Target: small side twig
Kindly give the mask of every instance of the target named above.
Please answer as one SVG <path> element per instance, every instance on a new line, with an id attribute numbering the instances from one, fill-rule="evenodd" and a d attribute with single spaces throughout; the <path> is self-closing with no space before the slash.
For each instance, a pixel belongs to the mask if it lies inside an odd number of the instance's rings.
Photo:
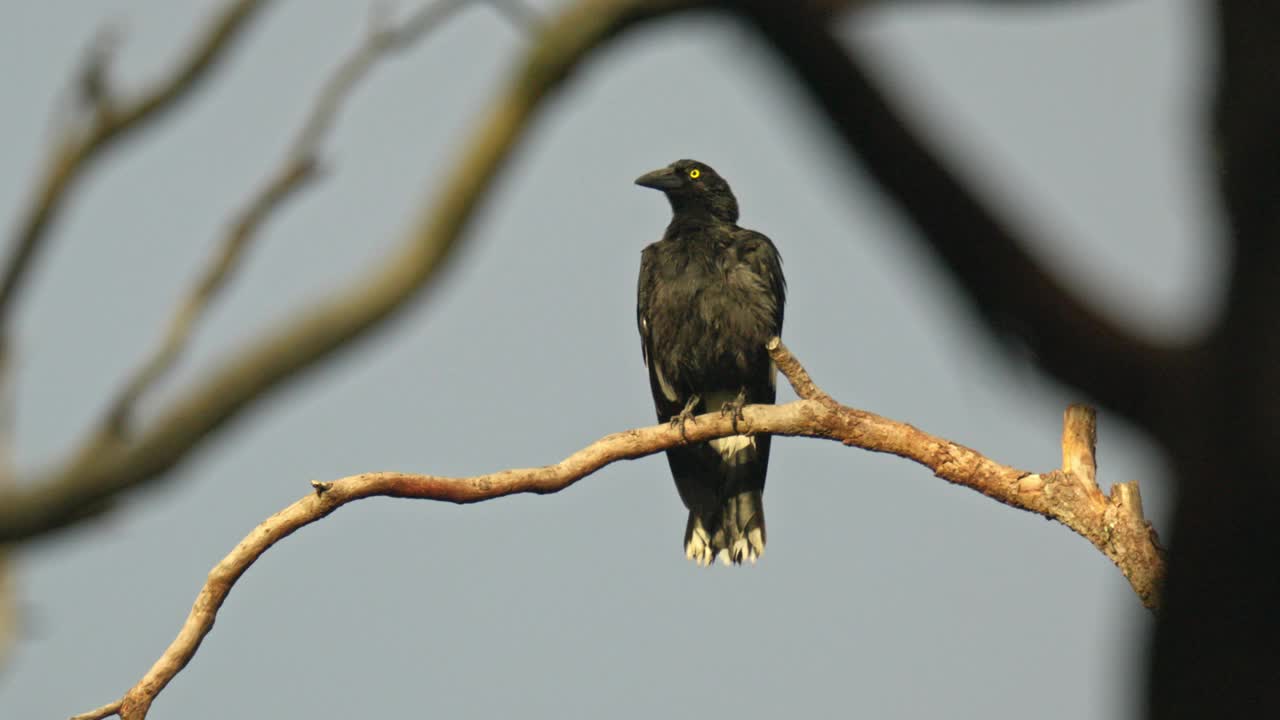
<path id="1" fill-rule="evenodd" d="M 1102 496 L 1096 482 L 1096 413 L 1094 409 L 1083 405 L 1073 404 L 1064 412 L 1064 427 L 1062 440 L 1063 460 L 1062 468 L 1065 473 L 1078 479 L 1086 490 Z"/>
<path id="2" fill-rule="evenodd" d="M 998 463 L 973 450 L 896 421 L 839 404 L 820 390 L 785 346 L 775 339 L 768 344 L 770 353 L 799 394 L 814 396 L 779 406 L 752 405 L 742 409 L 748 432 L 833 439 L 850 446 L 897 455 L 925 466 L 940 478 L 978 491 L 1011 506 L 1053 518 L 1092 541 L 1119 566 L 1147 606 L 1154 609 L 1159 603 L 1158 587 L 1163 577 L 1163 556 L 1149 524 L 1121 509 L 1125 504 L 1083 491 L 1078 478 L 1067 479 L 1065 469 L 1037 475 Z M 365 473 L 328 482 L 312 481 L 312 492 L 262 522 L 212 569 L 179 634 L 141 680 L 125 694 L 116 708 L 125 720 L 141 720 L 164 687 L 186 666 L 213 625 L 219 609 L 238 579 L 270 547 L 299 529 L 325 517 L 350 502 L 373 496 L 426 499 L 465 504 L 521 493 L 554 494 L 614 462 L 642 457 L 688 442 L 702 442 L 743 432 L 735 418 L 715 412 L 698 417 L 681 430 L 666 423 L 608 435 L 552 465 L 457 478 L 393 472 Z M 1092 413 L 1073 407 L 1067 415 L 1091 423 Z M 1143 534 L 1129 532 L 1141 525 Z"/>
<path id="3" fill-rule="evenodd" d="M 115 716 L 120 714 L 122 704 L 122 700 L 117 700 L 90 711 L 72 716 L 69 720 L 101 720 L 104 718 Z"/>
<path id="4" fill-rule="evenodd" d="M 769 353 L 775 365 L 788 380 L 794 391 L 801 399 L 819 401 L 825 403 L 834 403 L 833 399 L 818 387 L 779 337 L 775 337 L 766 342 L 766 349 Z"/>

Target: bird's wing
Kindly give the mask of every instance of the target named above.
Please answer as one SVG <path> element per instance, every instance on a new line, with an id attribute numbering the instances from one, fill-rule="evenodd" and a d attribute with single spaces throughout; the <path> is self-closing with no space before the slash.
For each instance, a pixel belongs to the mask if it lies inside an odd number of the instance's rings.
<path id="1" fill-rule="evenodd" d="M 666 420 L 680 411 L 683 406 L 675 390 L 663 375 L 653 350 L 653 306 L 654 284 L 658 282 L 658 252 L 652 244 L 640 253 L 640 283 L 636 290 L 636 324 L 640 329 L 640 353 L 649 369 L 649 387 L 653 392 L 653 401 L 659 420 Z"/>
<path id="2" fill-rule="evenodd" d="M 646 365 L 649 365 L 650 347 L 651 339 L 649 313 L 654 284 L 656 276 L 655 253 L 654 246 L 649 245 L 642 252 L 640 271 L 637 293 L 637 321 L 641 341 L 642 357 Z"/>
<path id="3" fill-rule="evenodd" d="M 780 334 L 782 329 L 786 289 L 786 285 L 781 266 L 781 257 L 771 240 L 762 233 L 742 228 L 736 228 L 733 234 L 733 241 L 739 261 L 746 266 L 751 273 L 760 278 L 771 297 L 772 305 L 773 334 Z"/>
<path id="4" fill-rule="evenodd" d="M 641 338 L 642 354 L 647 367 L 656 411 L 659 419 L 665 421 L 680 411 L 683 407 L 684 400 L 664 375 L 654 351 L 652 325 L 653 321 L 652 304 L 657 276 L 657 249 L 651 244 L 642 253 L 641 268 L 637 296 L 637 322 Z"/>

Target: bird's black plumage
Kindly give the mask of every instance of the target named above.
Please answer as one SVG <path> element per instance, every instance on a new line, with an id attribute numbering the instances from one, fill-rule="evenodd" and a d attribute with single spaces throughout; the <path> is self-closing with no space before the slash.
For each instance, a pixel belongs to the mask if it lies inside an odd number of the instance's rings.
<path id="1" fill-rule="evenodd" d="M 785 292 L 780 256 L 768 236 L 738 226 L 738 205 L 727 183 L 710 167 L 694 160 L 682 160 L 636 179 L 637 184 L 663 191 L 674 213 L 662 239 L 643 249 L 638 290 L 637 318 L 658 420 L 682 422 L 693 414 L 725 409 L 735 413 L 745 404 L 774 402 L 776 370 L 764 346 L 770 338 L 781 333 Z M 764 551 L 765 533 L 762 497 L 770 449 L 770 436 L 740 436 L 673 448 L 666 453 L 678 491 L 690 514 L 685 535 L 686 556 L 704 566 L 717 557 L 727 562 L 754 561 Z"/>

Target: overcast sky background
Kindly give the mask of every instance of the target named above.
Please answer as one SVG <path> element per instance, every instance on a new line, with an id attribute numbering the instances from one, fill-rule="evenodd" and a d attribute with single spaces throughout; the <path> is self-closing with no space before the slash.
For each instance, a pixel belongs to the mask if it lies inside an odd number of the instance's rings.
<path id="1" fill-rule="evenodd" d="M 991 342 L 950 283 L 868 182 L 832 153 L 828 135 L 767 53 L 739 26 L 710 17 L 650 26 L 601 53 L 543 113 L 443 278 L 392 326 L 304 379 L 206 445 L 163 485 L 134 494 L 111 516 L 25 548 L 17 557 L 24 634 L 0 682 L 0 718 L 60 718 L 118 699 L 172 641 L 209 569 L 262 519 L 308 492 L 308 481 L 379 469 L 462 475 L 552 462 L 605 434 L 654 420 L 633 319 L 639 249 L 659 237 L 670 213 L 660 194 L 631 185 L 635 176 L 684 156 L 708 162 L 730 181 L 743 207 L 742 223 L 774 238 L 791 288 L 784 339 L 834 397 L 968 445 L 1002 462 L 1042 472 L 1058 466 L 1061 410 L 1076 398 Z M 612 717 L 1123 718 L 1132 713 L 1143 678 L 1139 662 L 1151 621 L 1119 572 L 1086 541 L 1058 525 L 947 484 L 909 462 L 813 440 L 776 440 L 766 497 L 771 544 L 759 567 L 696 569 L 681 554 L 685 515 L 662 457 L 614 465 L 560 494 L 460 506 L 390 499 L 362 500 L 275 546 L 239 582 L 193 662 L 156 701 L 153 717 Z M 1208 63 L 1192 4 L 1146 0 L 1019 11 L 960 6 L 872 12 L 845 36 L 873 47 L 882 69 L 975 180 L 1040 231 L 1033 251 L 1106 310 L 1160 337 L 1191 335 L 1213 316 L 1222 261 L 1202 153 L 1201 78 Z M 319 85 L 364 31 L 366 4 L 292 0 L 269 10 L 193 103 L 111 155 L 72 198 L 20 308 L 17 376 L 17 463 L 31 470 L 64 454 L 94 421 L 123 375 L 136 365 L 211 252 L 230 216 L 274 167 Z M 443 182 L 456 150 L 527 44 L 523 34 L 481 3 L 375 72 L 351 99 L 325 151 L 332 173 L 277 215 L 154 407 L 246 340 L 373 266 Z M 168 66 L 214 1 L 8 2 L 0 12 L 0 88 L 6 101 L 0 157 L 0 214 L 11 228 L 32 184 L 83 49 L 106 20 L 125 30 L 117 77 L 130 88 Z M 1140 480 L 1148 512 L 1166 533 L 1169 501 L 1161 458 L 1132 430 L 1104 412 L 1099 427 L 1100 481 Z"/>

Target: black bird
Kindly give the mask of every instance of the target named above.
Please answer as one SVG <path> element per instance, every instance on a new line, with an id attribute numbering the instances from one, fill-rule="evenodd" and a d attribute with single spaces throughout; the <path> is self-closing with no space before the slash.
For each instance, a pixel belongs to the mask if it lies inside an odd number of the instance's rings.
<path id="1" fill-rule="evenodd" d="M 780 256 L 768 236 L 737 226 L 739 208 L 727 182 L 704 163 L 685 159 L 637 178 L 636 184 L 664 192 L 674 213 L 662 239 L 643 249 L 638 288 L 638 325 L 658 419 L 683 426 L 693 415 L 717 409 L 739 417 L 745 403 L 774 403 L 776 370 L 765 348 L 766 341 L 781 333 L 785 292 Z M 766 537 L 762 501 L 771 437 L 738 435 L 714 441 L 672 448 L 666 453 L 677 488 L 689 514 L 685 537 L 686 556 L 704 567 L 717 557 L 726 563 L 754 562 L 764 551 Z"/>

